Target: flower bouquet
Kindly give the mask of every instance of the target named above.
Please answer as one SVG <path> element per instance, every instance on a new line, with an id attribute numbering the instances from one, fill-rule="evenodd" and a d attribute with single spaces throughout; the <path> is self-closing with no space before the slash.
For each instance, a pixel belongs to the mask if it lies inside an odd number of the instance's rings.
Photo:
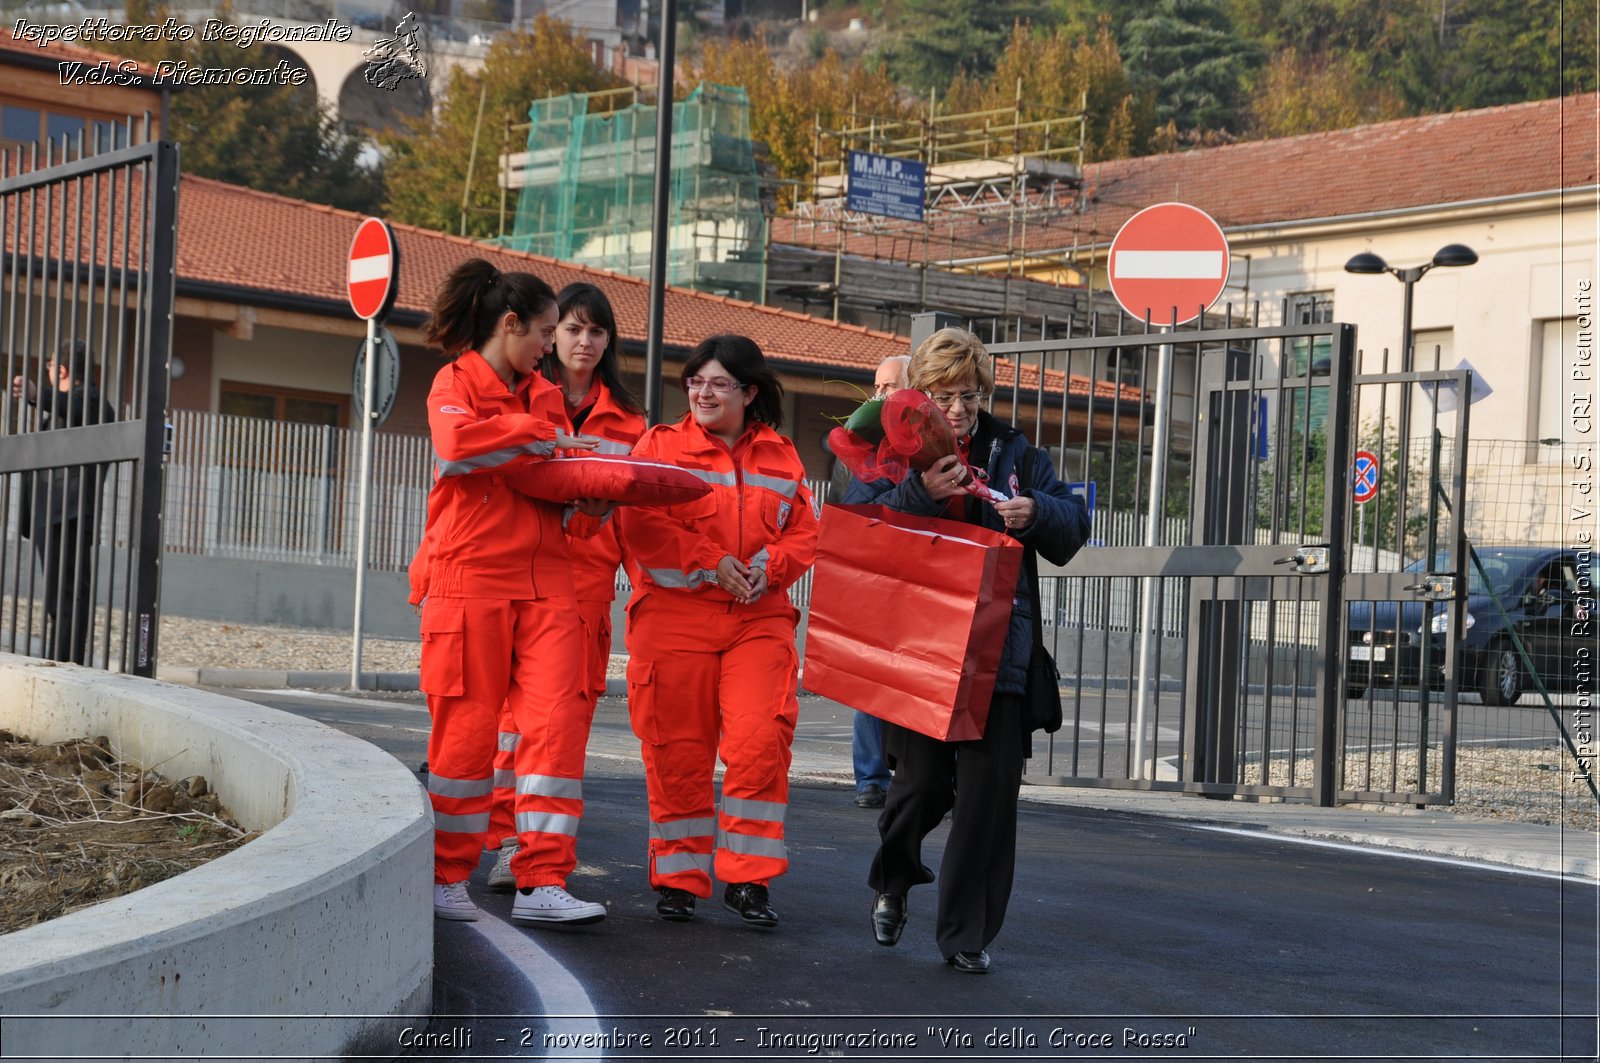
<path id="1" fill-rule="evenodd" d="M 914 473 L 921 473 L 945 457 L 958 453 L 957 441 L 949 422 L 926 394 L 914 389 L 902 389 L 881 400 L 875 399 L 864 403 L 843 425 L 833 429 L 828 438 L 829 447 L 857 479 L 865 482 L 887 478 L 899 483 Z M 959 487 L 991 503 L 1007 500 L 1007 496 L 984 484 L 969 465 L 959 466 Z"/>

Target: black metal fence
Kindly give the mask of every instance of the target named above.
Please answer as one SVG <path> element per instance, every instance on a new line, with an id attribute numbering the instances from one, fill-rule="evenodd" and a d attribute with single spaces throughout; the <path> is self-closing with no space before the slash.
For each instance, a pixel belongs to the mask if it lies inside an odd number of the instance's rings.
<path id="1" fill-rule="evenodd" d="M 173 303 L 178 162 L 176 145 L 151 141 L 149 116 L 102 140 L 131 146 L 65 140 L 0 157 L 0 351 L 6 398 L 0 409 L 0 510 L 12 516 L 0 545 L 0 649 L 153 676 L 157 650 L 162 465 Z"/>

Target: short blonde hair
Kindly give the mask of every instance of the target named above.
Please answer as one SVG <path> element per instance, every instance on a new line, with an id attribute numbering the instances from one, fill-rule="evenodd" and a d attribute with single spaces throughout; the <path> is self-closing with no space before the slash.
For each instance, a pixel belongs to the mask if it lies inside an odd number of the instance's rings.
<path id="1" fill-rule="evenodd" d="M 929 391 L 951 386 L 970 377 L 979 389 L 988 392 L 993 388 L 993 371 L 989 354 L 980 340 L 970 331 L 953 326 L 936 331 L 919 345 L 913 353 L 907 370 L 910 388 Z"/>

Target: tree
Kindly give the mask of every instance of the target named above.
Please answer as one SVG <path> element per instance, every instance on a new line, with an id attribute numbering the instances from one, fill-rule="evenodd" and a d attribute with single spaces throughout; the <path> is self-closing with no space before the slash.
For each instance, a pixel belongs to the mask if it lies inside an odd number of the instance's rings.
<path id="1" fill-rule="evenodd" d="M 832 49 L 825 50 L 819 60 L 786 73 L 778 70 L 769 51 L 756 41 L 733 41 L 706 44 L 697 74 L 701 81 L 744 88 L 750 103 L 751 138 L 767 143 L 772 163 L 780 178 L 791 183 L 809 180 L 818 161 L 817 129 L 837 129 L 851 121 L 851 114 L 864 114 L 895 121 L 910 117 L 910 110 L 899 98 L 899 90 L 880 63 L 845 64 Z M 831 142 L 820 145 L 825 157 L 838 150 Z M 793 200 L 792 193 L 779 195 L 785 205 Z"/>
<path id="2" fill-rule="evenodd" d="M 992 76 L 981 81 L 961 76 L 953 84 L 946 98 L 947 110 L 975 111 L 1013 106 L 1020 82 L 1023 121 L 1034 121 L 1082 111 L 1085 116 L 1085 159 L 1092 162 L 1147 151 L 1154 126 L 1152 100 L 1135 93 L 1113 37 L 1109 18 L 1102 18 L 1091 40 L 1078 35 L 1063 25 L 1045 31 L 1017 23 Z M 1024 141 L 1024 150 L 1037 150 L 1043 146 L 1042 132 Z M 1052 131 L 1052 144 L 1061 144 L 1061 135 Z"/>
<path id="3" fill-rule="evenodd" d="M 1255 137 L 1270 138 L 1345 128 L 1407 116 L 1409 110 L 1396 94 L 1354 72 L 1350 62 L 1325 55 L 1304 56 L 1292 45 L 1275 55 L 1260 76 L 1251 98 L 1249 132 Z"/>
<path id="4" fill-rule="evenodd" d="M 1596 84 L 1596 22 L 1592 6 L 1586 11 L 1571 0 L 1456 0 L 1457 19 L 1441 18 L 1443 72 L 1437 100 L 1448 108 L 1479 108 L 1595 90 Z"/>
<path id="5" fill-rule="evenodd" d="M 508 124 L 512 125 L 509 150 L 521 151 L 526 141 L 529 108 L 534 100 L 569 93 L 582 93 L 622 86 L 620 79 L 593 66 L 586 43 L 567 26 L 540 13 L 530 31 L 517 30 L 495 38 L 478 73 L 458 72 L 452 79 L 446 96 L 434 113 L 414 122 L 409 132 L 382 136 L 388 159 L 389 213 L 395 220 L 434 229 L 481 237 L 497 235 L 501 196 L 496 167 Z M 473 173 L 464 221 L 462 200 L 470 164 Z"/>
<path id="6" fill-rule="evenodd" d="M 1122 50 L 1128 70 L 1136 85 L 1155 96 L 1157 121 L 1171 121 L 1181 133 L 1208 130 L 1235 130 L 1242 127 L 1244 88 L 1248 69 L 1259 53 L 1256 46 L 1236 33 L 1221 0 L 1161 0 L 1149 15 L 1131 20 L 1126 27 Z"/>
<path id="7" fill-rule="evenodd" d="M 328 107 L 319 103 L 310 85 L 279 84 L 261 85 L 188 85 L 172 94 L 165 135 L 181 144 L 181 165 L 185 172 L 351 210 L 376 212 L 385 197 L 382 174 L 360 164 L 361 142 L 343 133 Z M 172 40 L 107 42 L 104 48 L 151 64 L 163 60 L 187 63 L 196 68 L 272 68 L 279 58 L 264 47 L 241 48 L 230 42 L 200 40 L 198 34 L 189 41 Z M 159 24 L 171 13 L 159 0 L 127 0 L 125 15 L 128 24 Z M 212 16 L 232 23 L 232 6 L 225 2 Z"/>
<path id="8" fill-rule="evenodd" d="M 897 81 L 919 92 L 944 90 L 961 73 L 980 80 L 990 74 L 1016 23 L 1039 22 L 1045 13 L 1037 0 L 905 0 L 899 22 L 900 36 L 888 50 L 889 69 Z"/>

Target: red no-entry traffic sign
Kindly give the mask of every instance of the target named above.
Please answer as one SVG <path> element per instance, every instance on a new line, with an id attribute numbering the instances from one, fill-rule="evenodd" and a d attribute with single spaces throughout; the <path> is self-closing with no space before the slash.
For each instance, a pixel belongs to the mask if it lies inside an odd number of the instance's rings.
<path id="1" fill-rule="evenodd" d="M 395 297 L 398 260 L 397 249 L 392 231 L 386 223 L 376 218 L 367 218 L 361 223 L 353 240 L 348 257 L 347 288 L 350 303 L 356 315 L 365 320 L 377 319 L 387 312 Z"/>
<path id="2" fill-rule="evenodd" d="M 1109 275 L 1111 291 L 1128 314 L 1156 325 L 1184 324 L 1200 316 L 1222 293 L 1230 269 L 1227 239 L 1211 216 L 1197 208 L 1183 203 L 1162 203 L 1141 210 L 1123 224 L 1110 246 Z"/>

